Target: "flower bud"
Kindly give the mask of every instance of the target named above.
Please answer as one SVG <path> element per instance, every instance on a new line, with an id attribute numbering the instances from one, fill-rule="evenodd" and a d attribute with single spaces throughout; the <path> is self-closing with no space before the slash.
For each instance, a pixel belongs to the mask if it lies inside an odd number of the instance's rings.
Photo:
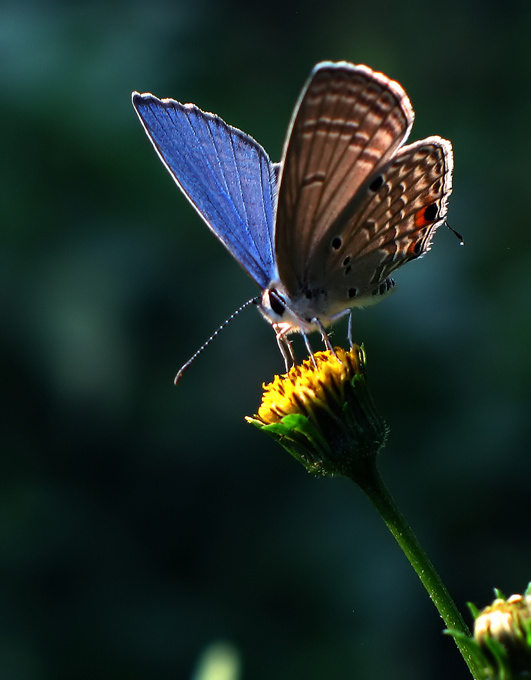
<path id="1" fill-rule="evenodd" d="M 480 649 L 485 660 L 485 664 L 490 671 L 490 677 L 506 680 L 518 677 L 531 677 L 531 594 L 528 589 L 525 595 L 515 594 L 506 599 L 499 595 L 492 603 L 477 614 L 474 626 L 474 638 Z"/>

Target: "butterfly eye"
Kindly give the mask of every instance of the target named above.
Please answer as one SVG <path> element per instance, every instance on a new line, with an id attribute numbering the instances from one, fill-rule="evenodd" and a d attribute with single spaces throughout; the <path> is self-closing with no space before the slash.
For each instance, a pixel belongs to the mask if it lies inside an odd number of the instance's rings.
<path id="1" fill-rule="evenodd" d="M 351 299 L 357 296 L 357 289 L 355 288 L 350 288 L 348 291 L 348 297 Z"/>
<path id="2" fill-rule="evenodd" d="M 282 317 L 285 311 L 285 307 L 279 296 L 275 290 L 270 290 L 269 301 L 272 311 L 280 317 Z"/>
<path id="3" fill-rule="evenodd" d="M 331 245 L 334 250 L 338 250 L 341 247 L 342 243 L 342 239 L 339 237 L 337 236 L 332 239 Z"/>
<path id="4" fill-rule="evenodd" d="M 369 189 L 374 192 L 377 192 L 382 186 L 384 182 L 384 179 L 382 175 L 378 175 L 372 182 L 369 186 Z"/>
<path id="5" fill-rule="evenodd" d="M 275 315 L 280 318 L 285 314 L 286 308 L 283 299 L 276 289 L 272 288 L 267 288 L 263 292 L 261 304 L 260 305 L 263 312 L 270 318 L 268 314 L 269 310 Z"/>
<path id="6" fill-rule="evenodd" d="M 415 218 L 415 225 L 420 228 L 420 227 L 425 226 L 432 222 L 436 221 L 438 214 L 438 205 L 434 202 L 429 205 L 425 208 L 423 208 L 416 213 Z"/>

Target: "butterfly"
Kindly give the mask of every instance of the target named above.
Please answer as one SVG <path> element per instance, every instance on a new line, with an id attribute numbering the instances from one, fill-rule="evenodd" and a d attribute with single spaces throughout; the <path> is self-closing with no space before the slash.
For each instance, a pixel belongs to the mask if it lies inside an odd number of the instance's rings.
<path id="1" fill-rule="evenodd" d="M 250 136 L 197 106 L 133 92 L 133 104 L 152 144 L 170 174 L 214 234 L 260 287 L 259 309 L 273 327 L 288 366 L 287 349 L 294 358 L 287 335 L 295 331 L 301 332 L 311 354 L 307 333 L 318 329 L 331 349 L 325 328 L 354 309 L 378 301 L 396 285 L 390 275 L 396 268 L 427 253 L 436 228 L 445 221 L 452 184 L 453 155 L 451 142 L 435 135 L 405 146 L 415 116 L 410 101 L 401 85 L 369 67 L 342 62 L 321 62 L 315 66 L 298 100 L 289 127 L 280 164 L 273 164 L 264 149 Z"/>

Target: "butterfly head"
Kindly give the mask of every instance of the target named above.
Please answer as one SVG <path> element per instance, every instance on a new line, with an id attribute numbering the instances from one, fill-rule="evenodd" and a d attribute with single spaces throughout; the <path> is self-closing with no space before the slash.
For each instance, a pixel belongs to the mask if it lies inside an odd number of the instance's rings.
<path id="1" fill-rule="evenodd" d="M 281 282 L 274 282 L 264 289 L 258 308 L 265 319 L 271 323 L 276 331 L 282 336 L 289 333 L 298 331 L 309 332 L 315 329 L 312 319 L 314 315 L 310 315 L 306 318 L 302 315 L 293 309 L 293 304 L 289 296 Z"/>
<path id="2" fill-rule="evenodd" d="M 290 295 L 283 284 L 279 281 L 275 281 L 265 288 L 258 306 L 264 318 L 272 324 L 277 333 L 282 336 L 294 332 L 309 333 L 327 326 L 348 312 L 349 306 L 344 305 L 331 307 L 329 303 L 327 291 L 320 289 L 312 289 L 304 287 L 294 296 Z"/>

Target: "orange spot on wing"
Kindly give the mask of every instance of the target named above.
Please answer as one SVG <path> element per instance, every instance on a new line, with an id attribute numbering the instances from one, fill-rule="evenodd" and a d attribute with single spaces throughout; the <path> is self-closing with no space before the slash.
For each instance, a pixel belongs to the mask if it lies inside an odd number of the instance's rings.
<path id="1" fill-rule="evenodd" d="M 427 206 L 422 208 L 416 213 L 415 218 L 415 227 L 420 228 L 424 227 L 437 220 L 438 214 L 437 203 L 431 203 Z"/>
<path id="2" fill-rule="evenodd" d="M 415 225 L 417 228 L 421 228 L 428 225 L 429 223 L 425 216 L 426 208 L 423 208 L 417 212 L 415 216 Z"/>

